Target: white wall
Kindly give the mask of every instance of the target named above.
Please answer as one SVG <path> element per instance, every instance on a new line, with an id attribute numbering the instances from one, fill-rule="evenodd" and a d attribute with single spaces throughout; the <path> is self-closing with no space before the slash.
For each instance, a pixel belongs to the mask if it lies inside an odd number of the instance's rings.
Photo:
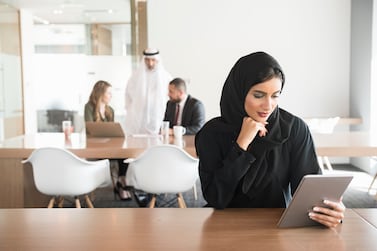
<path id="1" fill-rule="evenodd" d="M 377 6 L 373 0 L 352 0 L 352 23 L 351 28 L 352 32 L 351 41 L 351 64 L 350 93 L 351 91 L 350 103 L 351 107 L 350 112 L 352 116 L 359 116 L 363 118 L 363 124 L 352 128 L 356 130 L 369 130 L 376 138 L 377 116 L 377 103 L 376 99 L 377 91 L 377 41 Z M 372 159 L 368 157 L 362 158 L 352 158 L 351 163 L 356 166 L 373 175 L 377 172 L 376 159 Z"/>
<path id="2" fill-rule="evenodd" d="M 287 77 L 286 85 L 281 100 L 280 106 L 302 117 L 321 116 L 349 116 L 350 14 L 350 0 L 284 0 L 268 0 L 264 1 L 248 0 L 227 1 L 223 0 L 192 0 L 188 1 L 178 0 L 148 0 L 148 28 L 149 46 L 159 48 L 166 68 L 172 75 L 190 79 L 189 92 L 204 102 L 207 112 L 207 119 L 219 115 L 219 102 L 222 86 L 230 69 L 238 58 L 254 51 L 263 50 L 273 55 L 281 64 Z"/>
<path id="3" fill-rule="evenodd" d="M 370 126 L 371 102 L 371 74 L 372 44 L 372 29 L 373 7 L 373 0 L 365 0 L 361 1 L 357 0 L 352 0 L 352 17 L 351 28 L 352 32 L 351 39 L 351 48 L 350 91 L 353 94 L 350 97 L 350 112 L 352 116 L 358 116 L 363 118 L 363 124 L 354 128 L 358 130 L 369 130 Z"/>
<path id="4" fill-rule="evenodd" d="M 371 95 L 370 97 L 371 101 L 370 110 L 371 108 L 370 121 L 371 119 L 370 127 L 371 129 L 376 130 L 377 126 L 377 98 L 376 100 L 377 92 L 377 4 L 375 0 L 373 3 L 373 9 L 372 30 L 372 58 L 371 69 L 372 73 L 371 80 Z"/>

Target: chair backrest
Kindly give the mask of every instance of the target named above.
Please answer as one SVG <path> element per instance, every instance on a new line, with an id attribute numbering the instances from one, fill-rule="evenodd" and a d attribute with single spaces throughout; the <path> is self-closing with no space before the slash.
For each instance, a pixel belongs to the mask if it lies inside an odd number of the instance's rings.
<path id="1" fill-rule="evenodd" d="M 24 160 L 23 163 L 31 163 L 33 169 L 34 181 L 37 188 L 41 193 L 50 195 L 74 196 L 88 193 L 96 189 L 97 187 L 104 186 L 111 184 L 110 168 L 108 159 L 92 161 L 87 161 L 78 157 L 71 152 L 65 149 L 50 147 L 35 149 L 28 159 Z"/>
<path id="2" fill-rule="evenodd" d="M 331 118 L 313 118 L 308 120 L 307 123 L 311 132 L 320 133 L 326 133 L 330 134 L 333 133 L 334 129 L 338 122 L 340 118 L 338 117 L 333 117 Z"/>
<path id="3" fill-rule="evenodd" d="M 192 157 L 183 150 L 175 145 L 157 145 L 149 148 L 141 155 L 129 164 L 127 175 L 126 174 L 128 184 L 149 193 L 159 194 L 160 193 L 177 193 L 186 191 L 193 187 L 199 176 L 198 173 L 198 159 Z"/>

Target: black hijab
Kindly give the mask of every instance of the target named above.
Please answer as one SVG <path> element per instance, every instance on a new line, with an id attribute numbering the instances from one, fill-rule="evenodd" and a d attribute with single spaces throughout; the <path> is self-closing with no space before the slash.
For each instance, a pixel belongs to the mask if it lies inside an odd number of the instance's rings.
<path id="1" fill-rule="evenodd" d="M 224 84 L 220 104 L 222 118 L 228 123 L 238 127 L 240 129 L 244 117 L 247 116 L 244 106 L 245 97 L 252 86 L 270 79 L 278 74 L 281 76 L 282 84 L 282 89 L 285 81 L 283 72 L 277 61 L 271 56 L 264 52 L 255 52 L 239 59 L 231 70 Z"/>
<path id="2" fill-rule="evenodd" d="M 271 56 L 264 52 L 257 52 L 244 56 L 238 60 L 231 70 L 224 84 L 220 104 L 222 121 L 225 122 L 227 128 L 233 128 L 236 135 L 238 135 L 244 118 L 247 114 L 244 108 L 244 104 L 246 96 L 251 87 L 257 84 L 268 80 L 277 76 L 282 80 L 282 89 L 284 85 L 285 79 L 282 69 L 276 60 Z M 268 119 L 269 124 L 267 126 L 268 134 L 264 138 L 257 135 L 249 147 L 249 151 L 257 158 L 251 165 L 243 180 L 242 191 L 252 199 L 254 197 L 273 181 L 274 176 L 273 174 L 278 168 L 279 153 L 276 149 L 288 139 L 292 126 L 293 121 L 290 116 L 285 116 L 285 113 L 281 113 L 280 109 L 277 106 Z"/>

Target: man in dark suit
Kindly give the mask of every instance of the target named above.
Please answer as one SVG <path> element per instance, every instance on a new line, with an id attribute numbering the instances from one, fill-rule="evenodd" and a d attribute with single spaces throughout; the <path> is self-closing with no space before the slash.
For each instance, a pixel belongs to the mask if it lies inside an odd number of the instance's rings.
<path id="1" fill-rule="evenodd" d="M 187 90 L 186 85 L 184 80 L 180 78 L 174 78 L 169 84 L 169 97 L 170 99 L 167 103 L 165 112 L 164 121 L 170 121 L 170 128 L 171 128 L 175 125 L 180 125 L 186 128 L 186 135 L 193 135 L 197 133 L 205 123 L 205 111 L 204 106 L 201 101 L 187 94 Z M 173 134 L 173 130 L 171 129 L 170 130 L 170 134 Z"/>

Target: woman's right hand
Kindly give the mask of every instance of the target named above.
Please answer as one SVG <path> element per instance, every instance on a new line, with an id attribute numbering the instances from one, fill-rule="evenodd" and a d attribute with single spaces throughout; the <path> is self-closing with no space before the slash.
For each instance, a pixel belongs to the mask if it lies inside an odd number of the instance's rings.
<path id="1" fill-rule="evenodd" d="M 246 151 L 250 143 L 254 140 L 255 136 L 259 133 L 259 137 L 264 137 L 267 133 L 267 129 L 264 127 L 269 123 L 267 122 L 258 122 L 249 117 L 244 117 L 240 133 L 236 141 L 240 148 L 244 149 Z"/>

